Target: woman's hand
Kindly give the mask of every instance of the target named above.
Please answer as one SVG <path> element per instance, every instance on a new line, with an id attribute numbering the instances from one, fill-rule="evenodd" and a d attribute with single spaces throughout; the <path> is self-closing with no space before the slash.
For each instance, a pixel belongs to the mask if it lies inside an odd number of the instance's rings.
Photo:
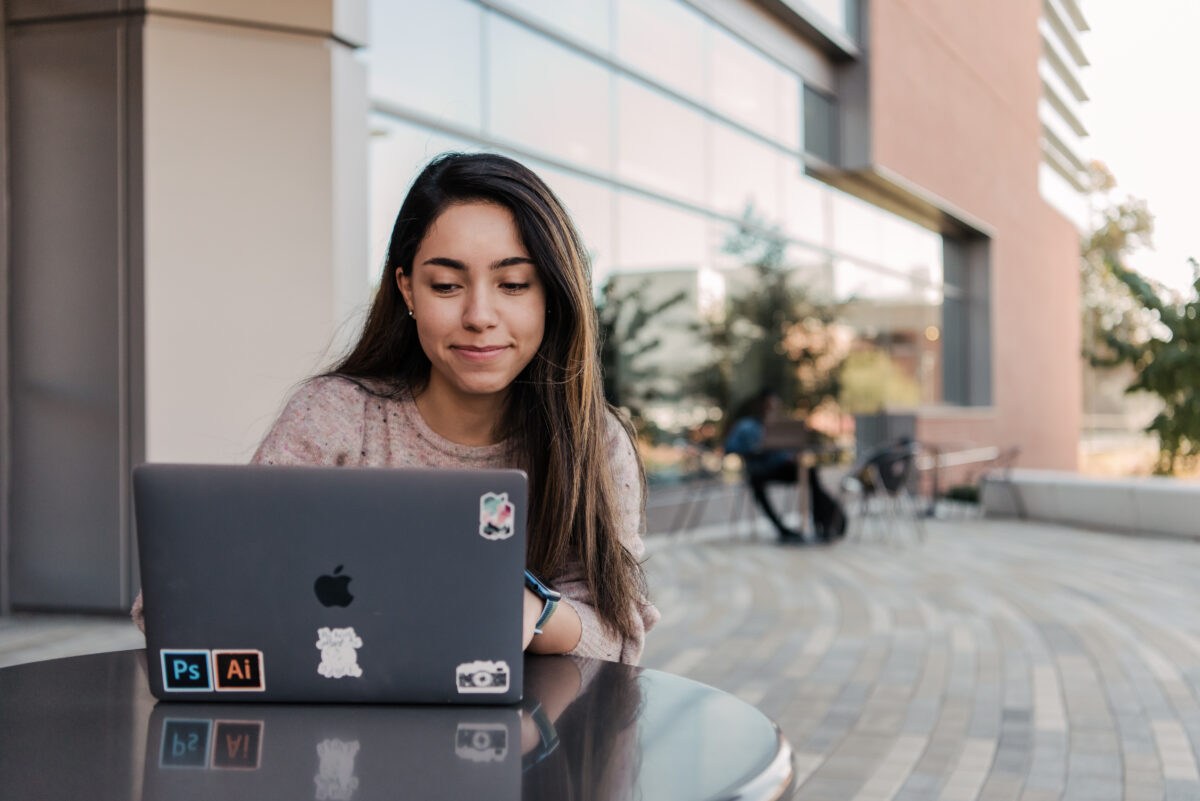
<path id="1" fill-rule="evenodd" d="M 537 597 L 527 586 L 524 590 L 523 634 L 522 649 L 528 649 L 533 639 L 536 623 L 542 612 L 544 605 L 543 600 Z"/>

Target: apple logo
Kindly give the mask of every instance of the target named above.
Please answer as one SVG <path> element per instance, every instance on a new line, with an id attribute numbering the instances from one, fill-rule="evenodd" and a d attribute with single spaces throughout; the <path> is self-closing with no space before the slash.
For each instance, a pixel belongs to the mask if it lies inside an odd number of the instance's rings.
<path id="1" fill-rule="evenodd" d="M 343 565 L 338 565 L 332 573 L 319 576 L 314 583 L 314 591 L 320 603 L 327 607 L 337 606 L 346 608 L 352 601 L 354 596 L 350 592 L 348 588 L 349 582 L 353 579 L 348 575 L 339 575 L 343 569 Z"/>

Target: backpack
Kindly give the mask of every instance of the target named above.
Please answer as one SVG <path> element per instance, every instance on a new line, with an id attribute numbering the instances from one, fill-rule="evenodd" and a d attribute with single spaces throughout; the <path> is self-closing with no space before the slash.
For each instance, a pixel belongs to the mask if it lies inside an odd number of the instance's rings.
<path id="1" fill-rule="evenodd" d="M 846 529 L 846 517 L 843 509 L 836 499 L 827 492 L 820 483 L 815 466 L 807 469 L 814 528 L 818 540 L 830 541 L 844 537 Z"/>

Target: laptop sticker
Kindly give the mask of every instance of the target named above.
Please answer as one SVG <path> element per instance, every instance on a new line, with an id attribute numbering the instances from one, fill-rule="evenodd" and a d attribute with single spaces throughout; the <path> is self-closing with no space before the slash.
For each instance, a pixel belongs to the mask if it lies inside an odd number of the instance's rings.
<path id="1" fill-rule="evenodd" d="M 480 523 L 479 532 L 482 537 L 489 540 L 502 540 L 512 537 L 514 532 L 513 527 L 515 507 L 508 497 L 508 493 L 495 493 L 489 492 L 482 495 L 480 499 Z"/>
<path id="2" fill-rule="evenodd" d="M 322 659 L 318 669 L 319 674 L 328 678 L 360 677 L 364 674 L 357 662 L 357 649 L 363 645 L 363 641 L 355 632 L 353 627 L 339 628 L 321 627 L 318 631 L 318 639 L 316 646 L 321 652 Z"/>
<path id="3" fill-rule="evenodd" d="M 163 724 L 160 746 L 159 768 L 207 768 L 208 764 L 211 727 L 211 721 L 207 719 L 188 719 L 166 718 Z"/>
<path id="4" fill-rule="evenodd" d="M 456 669 L 457 691 L 461 694 L 486 693 L 503 693 L 509 690 L 509 677 L 510 673 L 508 663 L 502 660 L 496 661 L 478 660 L 458 665 Z"/>
<path id="5" fill-rule="evenodd" d="M 360 747 L 358 739 L 347 742 L 332 737 L 317 744 L 317 752 L 319 759 L 319 772 L 314 777 L 316 801 L 350 801 L 359 785 L 359 780 L 355 773 L 355 759 Z"/>
<path id="6" fill-rule="evenodd" d="M 212 661 L 215 674 L 215 689 L 220 692 L 240 691 L 251 691 L 260 692 L 265 690 L 265 676 L 262 651 L 256 650 L 214 650 L 212 652 Z"/>
<path id="7" fill-rule="evenodd" d="M 212 769 L 231 770 L 258 770 L 261 764 L 264 722 L 260 720 L 216 720 L 211 763 Z"/>
<path id="8" fill-rule="evenodd" d="M 455 754 L 458 758 L 477 763 L 500 762 L 505 760 L 508 750 L 508 728 L 505 724 L 485 723 L 461 723 L 457 725 Z"/>
<path id="9" fill-rule="evenodd" d="M 212 685 L 209 661 L 210 655 L 209 650 L 189 649 L 160 649 L 162 668 L 163 690 L 168 691 L 212 691 Z"/>

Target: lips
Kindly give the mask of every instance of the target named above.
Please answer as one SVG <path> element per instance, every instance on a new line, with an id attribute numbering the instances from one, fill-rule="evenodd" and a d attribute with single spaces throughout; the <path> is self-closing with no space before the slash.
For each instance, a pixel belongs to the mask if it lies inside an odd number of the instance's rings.
<path id="1" fill-rule="evenodd" d="M 456 346 L 451 346 L 453 350 L 462 357 L 471 361 L 486 361 L 496 357 L 508 350 L 509 346 L 496 345 L 482 346 L 475 346 L 460 345 Z"/>

